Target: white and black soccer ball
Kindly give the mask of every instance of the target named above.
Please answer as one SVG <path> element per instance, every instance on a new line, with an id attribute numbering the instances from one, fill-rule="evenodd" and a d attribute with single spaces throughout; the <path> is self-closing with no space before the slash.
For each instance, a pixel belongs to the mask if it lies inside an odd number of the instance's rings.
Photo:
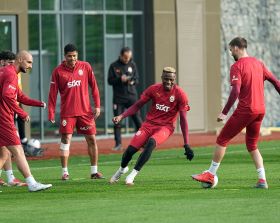
<path id="1" fill-rule="evenodd" d="M 27 143 L 27 145 L 28 145 L 35 148 L 41 148 L 41 144 L 39 140 L 37 139 L 32 139 L 34 138 L 30 139 L 29 139 Z"/>
<path id="2" fill-rule="evenodd" d="M 27 144 L 23 146 L 24 150 L 26 156 L 42 156 L 43 154 L 43 149 L 41 148 L 41 144 L 39 140 L 37 139 L 29 139 L 27 142 Z"/>
<path id="3" fill-rule="evenodd" d="M 218 178 L 216 174 L 214 177 L 214 183 L 213 184 L 202 182 L 201 181 L 201 186 L 206 189 L 209 188 L 215 188 L 216 187 L 218 183 Z"/>

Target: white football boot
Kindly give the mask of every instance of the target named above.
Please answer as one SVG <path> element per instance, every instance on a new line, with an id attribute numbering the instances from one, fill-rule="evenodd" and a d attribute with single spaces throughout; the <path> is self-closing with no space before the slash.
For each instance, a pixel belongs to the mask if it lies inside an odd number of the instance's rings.
<path id="1" fill-rule="evenodd" d="M 42 184 L 38 182 L 35 183 L 31 185 L 28 185 L 28 190 L 31 192 L 35 192 L 48 189 L 48 188 L 52 187 L 52 184 Z"/>
<path id="2" fill-rule="evenodd" d="M 122 170 L 121 166 L 111 178 L 109 182 L 109 183 L 114 184 L 112 183 L 117 183 L 122 175 L 128 172 L 129 168 L 127 167 L 126 167 Z"/>

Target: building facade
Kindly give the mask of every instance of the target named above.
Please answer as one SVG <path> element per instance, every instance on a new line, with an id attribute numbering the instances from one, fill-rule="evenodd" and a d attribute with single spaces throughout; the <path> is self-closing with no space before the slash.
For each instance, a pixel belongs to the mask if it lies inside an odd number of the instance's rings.
<path id="1" fill-rule="evenodd" d="M 188 114 L 190 131 L 212 131 L 217 127 L 216 116 L 221 111 L 221 47 L 220 32 L 221 4 L 220 0 L 119 0 L 0 0 L 1 4 L 0 13 L 2 24 L 0 31 L 5 34 L 6 42 L 2 44 L 0 48 L 16 51 L 20 49 L 28 49 L 34 57 L 34 64 L 30 76 L 24 77 L 23 90 L 32 97 L 47 101 L 51 72 L 63 59 L 63 49 L 64 45 L 71 42 L 79 47 L 79 59 L 88 61 L 93 66 L 101 94 L 101 116 L 97 121 L 98 136 L 110 137 L 112 131 L 112 89 L 107 83 L 107 73 L 110 63 L 117 59 L 121 47 L 128 46 L 132 48 L 134 53 L 134 59 L 138 65 L 140 76 L 139 94 L 152 83 L 161 81 L 160 77 L 163 66 L 173 66 L 177 68 L 177 82 L 188 94 L 191 110 Z M 26 127 L 30 130 L 30 136 L 47 141 L 56 140 L 58 126 L 51 125 L 47 119 L 47 111 L 35 108 L 28 109 L 31 115 L 31 125 Z M 133 131 L 133 127 L 128 120 L 125 130 L 127 134 Z M 146 106 L 141 115 L 145 116 Z M 57 123 L 59 115 L 59 109 L 57 109 Z M 9 22 L 8 33 L 5 27 Z M 57 103 L 59 107 L 59 98 Z"/>

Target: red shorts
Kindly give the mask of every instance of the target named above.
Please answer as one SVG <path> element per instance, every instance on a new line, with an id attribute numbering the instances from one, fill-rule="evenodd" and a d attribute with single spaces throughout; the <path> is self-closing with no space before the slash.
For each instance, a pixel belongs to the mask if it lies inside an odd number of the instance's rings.
<path id="1" fill-rule="evenodd" d="M 60 123 L 60 133 L 63 134 L 72 134 L 74 131 L 75 126 L 78 134 L 91 135 L 95 135 L 96 133 L 96 127 L 94 119 L 93 114 L 89 114 L 87 115 L 81 116 L 67 117 L 61 118 Z"/>
<path id="2" fill-rule="evenodd" d="M 239 114 L 236 112 L 234 112 L 225 125 L 217 138 L 216 143 L 221 146 L 226 147 L 229 141 L 233 138 L 245 128 L 246 128 L 246 142 L 247 150 L 250 151 L 257 149 L 257 141 L 258 141 L 261 124 L 264 117 L 264 114 Z"/>
<path id="3" fill-rule="evenodd" d="M 14 122 L 10 123 L 0 123 L 0 147 L 5 146 L 17 145 L 21 145 L 20 139 L 16 128 Z"/>
<path id="4" fill-rule="evenodd" d="M 130 143 L 130 145 L 138 149 L 139 149 L 144 146 L 147 141 L 149 138 L 153 138 L 156 142 L 156 144 L 157 146 L 166 141 L 168 137 L 175 131 L 168 126 L 157 126 L 144 122 L 141 127 L 136 133 L 132 139 Z"/>

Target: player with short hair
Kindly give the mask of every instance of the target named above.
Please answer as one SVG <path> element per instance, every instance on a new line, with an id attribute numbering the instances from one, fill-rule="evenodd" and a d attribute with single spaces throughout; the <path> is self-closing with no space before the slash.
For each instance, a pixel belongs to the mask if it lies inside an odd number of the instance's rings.
<path id="1" fill-rule="evenodd" d="M 217 119 L 218 122 L 223 121 L 226 117 L 230 109 L 238 97 L 239 101 L 236 109 L 223 128 L 216 140 L 216 149 L 214 153 L 212 162 L 209 169 L 201 174 L 191 176 L 195 180 L 202 182 L 213 184 L 214 182 L 214 178 L 226 151 L 227 146 L 230 140 L 240 133 L 242 129 L 246 128 L 246 143 L 247 149 L 253 160 L 257 170 L 259 180 L 256 185 L 256 188 L 268 188 L 263 161 L 263 159 L 257 145 L 261 124 L 265 113 L 264 90 L 264 81 L 267 80 L 274 85 L 275 88 L 280 95 L 280 83 L 277 79 L 266 67 L 262 62 L 255 58 L 248 55 L 247 50 L 247 40 L 241 37 L 237 37 L 230 41 L 229 45 L 232 56 L 236 62 L 231 66 L 230 75 L 231 84 L 232 88 L 227 102 Z"/>
<path id="2" fill-rule="evenodd" d="M 37 100 L 32 99 L 27 96 L 19 89 L 18 85 L 18 81 L 17 74 L 20 72 L 25 73 L 32 68 L 33 59 L 31 54 L 26 51 L 20 51 L 16 56 L 14 64 L 6 66 L 0 69 L 0 112 L 1 116 L 0 121 L 0 169 L 2 168 L 9 156 L 8 150 L 11 152 L 20 171 L 25 178 L 28 188 L 31 192 L 48 189 L 53 186 L 50 184 L 43 184 L 39 183 L 35 180 L 31 174 L 30 169 L 25 156 L 14 122 L 14 113 L 18 114 L 24 121 L 29 122 L 30 118 L 28 114 L 21 108 L 19 106 L 17 102 L 27 105 L 32 106 L 44 107 L 47 105 L 45 103 Z"/>
<path id="3" fill-rule="evenodd" d="M 7 159 L 5 163 L 4 164 L 3 168 L 5 171 L 7 178 L 7 183 L 2 179 L 0 178 L 0 185 L 6 186 L 4 185 L 13 186 L 27 186 L 27 184 L 16 178 L 15 178 L 12 167 L 11 155 L 10 152 L 7 151 L 9 154 Z M 8 50 L 5 50 L 0 52 L 0 67 L 3 67 L 14 63 L 16 55 L 12 52 Z M 2 171 L 2 169 L 0 169 L 0 177 L 1 177 Z M 20 72 L 18 75 L 18 79 L 20 76 Z M 24 124 L 24 121 L 23 122 Z"/>
<path id="4" fill-rule="evenodd" d="M 99 92 L 93 70 L 89 63 L 78 60 L 78 51 L 75 45 L 71 44 L 67 44 L 64 48 L 64 54 L 65 60 L 53 70 L 51 78 L 48 105 L 48 111 L 49 113 L 48 118 L 51 123 L 55 123 L 55 113 L 57 94 L 60 93 L 61 99 L 60 122 L 61 143 L 60 146 L 60 154 L 62 169 L 62 180 L 69 180 L 68 164 L 70 143 L 75 126 L 78 133 L 84 135 L 87 143 L 91 166 L 91 179 L 103 179 L 104 177 L 98 171 L 97 162 L 98 164 L 98 149 L 95 135 L 96 131 L 95 119 L 100 115 L 100 101 Z M 90 103 L 90 98 L 88 90 L 90 85 L 91 89 L 91 93 L 96 107 L 92 110 Z"/>
<path id="5" fill-rule="evenodd" d="M 134 185 L 134 179 L 143 166 L 149 159 L 155 147 L 167 140 L 169 136 L 173 133 L 177 116 L 180 114 L 180 126 L 182 131 L 184 142 L 185 154 L 187 159 L 192 160 L 195 155 L 189 145 L 188 132 L 187 112 L 189 109 L 187 94 L 179 86 L 175 84 L 176 74 L 176 70 L 171 67 L 164 67 L 161 78 L 162 79 L 162 83 L 155 84 L 147 88 L 142 94 L 139 100 L 130 107 L 125 112 L 118 116 L 114 117 L 112 121 L 116 123 L 129 116 L 134 114 L 145 104 L 151 100 L 152 104 L 145 121 L 140 128 L 131 141 L 129 146 L 123 154 L 121 166 L 111 178 L 109 183 L 115 183 L 119 181 L 120 177 L 128 171 L 128 164 L 132 158 L 133 155 L 143 146 L 143 151 L 139 157 L 131 173 L 126 178 L 125 183 L 128 185 Z"/>

